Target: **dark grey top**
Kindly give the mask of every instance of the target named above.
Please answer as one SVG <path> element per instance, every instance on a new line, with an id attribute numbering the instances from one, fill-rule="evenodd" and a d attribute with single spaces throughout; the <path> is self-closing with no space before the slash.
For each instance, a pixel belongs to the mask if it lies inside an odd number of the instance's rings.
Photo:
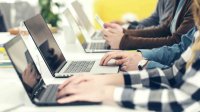
<path id="1" fill-rule="evenodd" d="M 169 16 L 173 14 L 174 9 L 175 5 L 175 0 L 159 0 L 155 11 L 154 12 L 151 16 L 139 22 L 137 22 L 135 21 L 130 24 L 128 29 L 141 29 L 147 27 L 157 26 L 163 23 Z"/>

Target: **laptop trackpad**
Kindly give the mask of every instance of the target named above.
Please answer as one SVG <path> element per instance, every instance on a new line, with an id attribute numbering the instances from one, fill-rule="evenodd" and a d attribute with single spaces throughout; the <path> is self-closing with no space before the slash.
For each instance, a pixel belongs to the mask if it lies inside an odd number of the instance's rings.
<path id="1" fill-rule="evenodd" d="M 91 73 L 118 73 L 119 69 L 119 66 L 102 66 L 98 65 L 100 64 L 100 61 L 96 61 L 93 68 L 92 67 Z"/>

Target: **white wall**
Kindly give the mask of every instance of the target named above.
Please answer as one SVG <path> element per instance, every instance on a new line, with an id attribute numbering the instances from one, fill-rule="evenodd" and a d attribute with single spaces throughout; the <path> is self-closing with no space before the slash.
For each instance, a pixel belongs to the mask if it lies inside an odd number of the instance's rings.
<path id="1" fill-rule="evenodd" d="M 16 1 L 26 1 L 30 3 L 30 4 L 34 6 L 37 5 L 38 1 L 39 0 L 0 0 L 0 2 L 12 3 Z"/>
<path id="2" fill-rule="evenodd" d="M 90 20 L 93 22 L 94 18 L 93 20 L 93 1 L 95 0 L 80 0 L 78 1 L 82 4 L 85 11 Z M 0 0 L 0 4 L 1 2 L 12 3 L 18 1 L 25 1 L 29 3 L 33 6 L 37 6 L 38 7 L 38 0 Z M 64 4 L 65 5 L 67 1 L 68 0 L 53 0 L 54 2 L 58 2 Z M 38 9 L 37 12 L 39 12 L 39 9 L 40 8 L 35 8 Z M 64 12 L 62 10 L 61 9 L 60 13 Z M 58 10 L 54 11 L 57 12 L 57 11 Z"/>

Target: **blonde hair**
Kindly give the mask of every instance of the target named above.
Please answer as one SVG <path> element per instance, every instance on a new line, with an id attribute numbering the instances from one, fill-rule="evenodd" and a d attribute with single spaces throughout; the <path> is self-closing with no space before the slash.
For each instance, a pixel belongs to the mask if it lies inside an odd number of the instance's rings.
<path id="1" fill-rule="evenodd" d="M 193 14 L 195 22 L 199 32 L 200 32 L 200 0 L 193 0 Z M 187 63 L 187 69 L 190 65 L 191 67 L 191 65 L 194 61 L 196 54 L 194 54 L 198 51 L 200 51 L 200 35 L 197 36 L 199 36 L 195 42 L 192 47 L 192 56 L 191 60 Z"/>

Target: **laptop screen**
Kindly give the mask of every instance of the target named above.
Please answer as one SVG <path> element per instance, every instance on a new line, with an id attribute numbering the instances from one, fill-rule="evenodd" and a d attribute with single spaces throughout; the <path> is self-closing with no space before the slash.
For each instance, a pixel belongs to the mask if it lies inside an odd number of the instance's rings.
<path id="1" fill-rule="evenodd" d="M 37 15 L 25 21 L 24 23 L 28 30 L 35 43 L 41 54 L 49 69 L 52 74 L 59 72 L 66 63 L 66 61 L 57 43 L 48 27 L 41 15 Z"/>
<path id="2" fill-rule="evenodd" d="M 17 36 L 7 43 L 6 42 L 5 48 L 10 59 L 13 64 L 14 67 L 25 89 L 28 94 L 28 95 L 31 99 L 36 98 L 34 94 L 35 94 L 38 89 L 45 85 L 43 80 L 42 79 L 41 75 L 38 70 L 30 54 L 25 45 L 25 44 L 20 36 Z M 17 47 L 20 50 L 16 50 Z"/>
<path id="3" fill-rule="evenodd" d="M 73 16 L 69 10 L 68 7 L 64 12 L 66 18 L 70 26 L 73 30 L 76 36 L 81 44 L 82 45 L 84 46 L 82 47 L 86 47 L 84 45 L 87 43 L 83 35 L 83 34 L 78 27 L 76 21 L 75 21 Z"/>
<path id="4" fill-rule="evenodd" d="M 83 9 L 82 5 L 76 0 L 73 2 L 71 3 L 73 4 L 71 4 L 77 14 L 78 18 L 76 19 L 81 22 L 81 23 L 88 33 L 90 37 L 95 33 L 95 30 L 93 26 L 89 20 Z"/>

